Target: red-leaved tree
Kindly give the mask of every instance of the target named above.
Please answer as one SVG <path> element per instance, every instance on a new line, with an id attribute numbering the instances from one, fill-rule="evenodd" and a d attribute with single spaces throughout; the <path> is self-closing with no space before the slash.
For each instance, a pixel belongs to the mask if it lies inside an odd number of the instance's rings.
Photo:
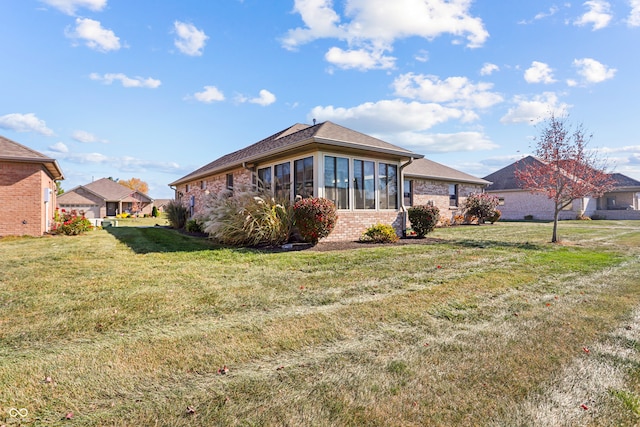
<path id="1" fill-rule="evenodd" d="M 599 157 L 597 152 L 586 148 L 591 136 L 586 136 L 581 124 L 572 130 L 568 127 L 565 117 L 558 117 L 553 113 L 548 120 L 546 126 L 536 140 L 537 144 L 534 161 L 523 161 L 519 162 L 515 175 L 521 187 L 534 193 L 544 193 L 554 204 L 554 218 L 552 242 L 557 242 L 557 229 L 559 213 L 576 199 L 587 197 L 600 197 L 612 187 L 613 181 L 610 175 L 605 172 L 605 161 Z"/>

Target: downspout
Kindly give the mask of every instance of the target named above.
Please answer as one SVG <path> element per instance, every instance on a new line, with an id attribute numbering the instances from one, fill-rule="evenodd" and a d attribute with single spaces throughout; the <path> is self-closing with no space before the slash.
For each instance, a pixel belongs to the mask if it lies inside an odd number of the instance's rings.
<path id="1" fill-rule="evenodd" d="M 408 215 L 406 207 L 404 203 L 404 171 L 405 167 L 409 166 L 415 160 L 412 156 L 408 162 L 400 166 L 400 190 L 401 190 L 399 195 L 400 199 L 400 204 L 402 215 L 402 233 L 403 237 L 406 237 L 406 233 L 408 221 Z"/>

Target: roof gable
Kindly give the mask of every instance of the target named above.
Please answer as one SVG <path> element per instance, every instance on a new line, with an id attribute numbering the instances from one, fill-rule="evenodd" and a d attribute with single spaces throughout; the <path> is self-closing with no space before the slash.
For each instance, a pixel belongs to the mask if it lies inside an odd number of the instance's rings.
<path id="1" fill-rule="evenodd" d="M 509 190 L 522 189 L 515 175 L 515 173 L 518 169 L 523 168 L 528 165 L 541 162 L 540 160 L 532 156 L 528 156 L 482 178 L 492 183 L 485 189 L 488 191 Z"/>
<path id="2" fill-rule="evenodd" d="M 484 179 L 479 178 L 425 158 L 415 160 L 404 169 L 405 176 L 418 178 L 470 183 L 482 185 L 487 185 L 491 183 Z"/>
<path id="3" fill-rule="evenodd" d="M 273 156 L 284 154 L 291 150 L 312 144 L 322 144 L 359 150 L 367 150 L 416 158 L 423 156 L 378 139 L 327 121 L 314 125 L 296 124 L 272 135 L 254 144 L 221 157 L 170 184 L 173 186 L 230 169 Z"/>
<path id="4" fill-rule="evenodd" d="M 64 179 L 63 174 L 55 159 L 47 157 L 42 154 L 23 145 L 4 137 L 0 136 L 0 160 L 3 160 L 16 162 L 39 163 L 43 164 L 43 165 L 54 180 L 60 180 Z"/>

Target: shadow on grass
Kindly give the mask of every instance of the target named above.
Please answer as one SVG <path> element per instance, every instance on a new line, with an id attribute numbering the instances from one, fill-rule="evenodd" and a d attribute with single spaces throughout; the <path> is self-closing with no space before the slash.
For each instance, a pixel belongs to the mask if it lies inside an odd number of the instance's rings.
<path id="1" fill-rule="evenodd" d="M 221 249 L 221 246 L 215 244 L 208 239 L 186 235 L 172 229 L 161 227 L 129 227 L 105 227 L 107 232 L 139 254 L 154 253 L 183 252 L 194 252 Z"/>
<path id="2" fill-rule="evenodd" d="M 510 249 L 538 250 L 543 249 L 543 246 L 527 242 L 507 242 L 503 241 L 481 240 L 461 239 L 457 240 L 449 240 L 445 243 L 455 246 L 459 246 L 467 248 L 488 248 L 501 249 L 499 248 Z"/>

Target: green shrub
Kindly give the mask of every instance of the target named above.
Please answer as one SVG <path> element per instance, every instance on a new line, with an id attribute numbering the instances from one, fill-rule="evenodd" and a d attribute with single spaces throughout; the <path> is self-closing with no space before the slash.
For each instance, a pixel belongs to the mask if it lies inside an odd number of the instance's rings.
<path id="1" fill-rule="evenodd" d="M 158 208 L 155 206 L 153 206 L 151 216 L 154 217 L 158 217 L 160 215 L 159 212 Z"/>
<path id="2" fill-rule="evenodd" d="M 438 208 L 434 206 L 424 205 L 419 206 L 415 206 L 408 209 L 408 217 L 411 224 L 411 228 L 415 231 L 418 238 L 423 238 L 434 229 L 440 218 L 440 213 Z"/>
<path id="3" fill-rule="evenodd" d="M 334 203 L 328 199 L 320 198 L 305 198 L 296 202 L 293 207 L 295 225 L 298 231 L 304 240 L 315 245 L 320 239 L 328 236 L 334 228 L 337 221 L 336 208 Z"/>
<path id="4" fill-rule="evenodd" d="M 237 188 L 232 192 L 226 190 L 216 195 L 212 195 L 199 219 L 204 225 L 204 231 L 214 240 L 223 244 L 233 246 L 260 246 L 267 245 L 271 246 L 280 245 L 287 242 L 291 234 L 293 219 L 292 209 L 287 201 L 277 202 L 271 193 L 257 188 Z"/>
<path id="5" fill-rule="evenodd" d="M 487 221 L 488 221 L 492 224 L 493 224 L 499 220 L 501 216 L 501 211 L 497 209 L 496 208 L 488 218 L 487 216 Z"/>
<path id="6" fill-rule="evenodd" d="M 474 216 L 477 218 L 478 224 L 482 224 L 486 218 L 488 218 L 495 210 L 499 204 L 499 200 L 497 196 L 485 193 L 471 193 L 466 199 L 463 206 L 466 216 Z"/>
<path id="7" fill-rule="evenodd" d="M 166 209 L 167 219 L 171 227 L 175 229 L 182 229 L 185 227 L 187 220 L 189 216 L 189 211 L 180 201 L 172 200 L 167 204 Z"/>
<path id="8" fill-rule="evenodd" d="M 531 214 L 526 215 L 524 216 L 524 220 L 533 220 L 534 218 L 535 217 Z"/>
<path id="9" fill-rule="evenodd" d="M 396 233 L 394 228 L 390 225 L 384 224 L 375 224 L 377 225 L 370 226 L 363 234 L 359 240 L 363 242 L 378 243 L 390 243 L 397 242 L 399 238 Z"/>
<path id="10" fill-rule="evenodd" d="M 193 219 L 189 219 L 186 223 L 185 228 L 187 232 L 194 233 L 202 233 L 203 231 L 203 227 L 199 220 Z"/>
<path id="11" fill-rule="evenodd" d="M 64 209 L 60 210 L 56 208 L 54 213 L 53 222 L 51 230 L 51 233 L 55 234 L 74 235 L 78 235 L 93 229 L 91 222 L 82 215 L 78 215 L 77 210 L 72 210 L 68 212 Z"/>

